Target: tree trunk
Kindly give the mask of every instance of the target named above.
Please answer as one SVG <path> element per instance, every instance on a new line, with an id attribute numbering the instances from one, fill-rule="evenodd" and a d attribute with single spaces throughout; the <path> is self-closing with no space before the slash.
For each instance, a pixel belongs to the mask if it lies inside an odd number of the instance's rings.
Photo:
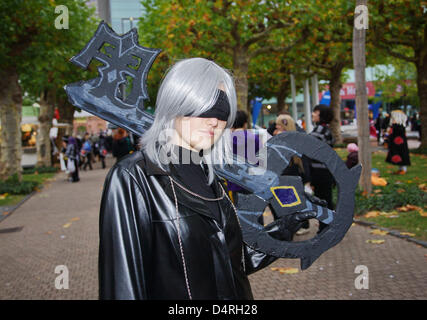
<path id="1" fill-rule="evenodd" d="M 286 79 L 282 79 L 279 89 L 278 95 L 277 98 L 277 111 L 279 112 L 284 111 L 288 111 L 289 113 L 289 110 L 285 110 L 285 100 L 289 93 L 289 81 Z"/>
<path id="2" fill-rule="evenodd" d="M 0 138 L 0 179 L 6 179 L 16 173 L 20 181 L 22 169 L 21 165 L 22 151 L 21 131 L 22 111 L 22 93 L 21 88 L 18 82 L 18 73 L 14 66 L 1 70 L 0 71 L 0 119 L 1 123 Z"/>
<path id="3" fill-rule="evenodd" d="M 336 64 L 330 71 L 329 88 L 331 97 L 330 106 L 333 112 L 333 119 L 330 124 L 331 132 L 334 138 L 336 144 L 342 144 L 343 142 L 341 131 L 341 105 L 340 92 L 342 85 L 341 80 L 341 76 L 344 65 L 340 64 Z"/>
<path id="4" fill-rule="evenodd" d="M 233 60 L 233 70 L 235 81 L 236 92 L 237 98 L 237 105 L 238 109 L 243 110 L 247 112 L 249 116 L 251 116 L 248 107 L 248 80 L 247 80 L 249 60 L 247 52 L 242 48 L 238 47 L 234 49 Z"/>
<path id="5" fill-rule="evenodd" d="M 50 137 L 50 130 L 52 126 L 52 122 L 54 110 L 53 99 L 52 98 L 53 94 L 49 92 L 45 92 L 42 96 L 40 102 L 40 113 L 38 118 L 39 122 L 39 127 L 37 135 L 37 141 L 36 145 L 37 149 L 37 166 L 51 166 L 51 155 L 52 151 Z"/>
<path id="6" fill-rule="evenodd" d="M 358 29 L 354 26 L 353 33 L 353 60 L 355 72 L 356 88 L 356 103 L 357 117 L 358 137 L 359 157 L 359 161 L 362 165 L 362 171 L 360 183 L 364 193 L 368 195 L 372 192 L 371 176 L 371 152 L 369 136 L 370 134 L 369 125 L 368 102 L 366 88 L 365 67 L 366 69 L 366 52 L 365 48 L 366 34 L 366 29 Z M 361 5 L 367 6 L 367 0 L 356 0 L 356 6 Z"/>
<path id="7" fill-rule="evenodd" d="M 417 68 L 417 87 L 420 104 L 420 112 L 421 132 L 422 137 L 421 142 L 420 148 L 427 148 L 427 53 L 423 58 L 423 59 L 419 61 L 416 66 Z"/>
<path id="8" fill-rule="evenodd" d="M 67 100 L 58 101 L 58 108 L 60 117 L 61 118 L 57 121 L 61 123 L 66 123 L 70 125 L 66 130 L 66 135 L 72 135 L 73 133 L 73 126 L 75 107 L 69 103 L 69 101 L 65 98 Z"/>

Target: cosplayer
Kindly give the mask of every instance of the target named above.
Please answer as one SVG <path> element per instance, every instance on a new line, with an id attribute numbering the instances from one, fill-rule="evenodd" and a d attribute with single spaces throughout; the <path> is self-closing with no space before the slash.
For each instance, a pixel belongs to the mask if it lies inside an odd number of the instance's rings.
<path id="1" fill-rule="evenodd" d="M 222 183 L 214 173 L 212 165 L 224 162 L 232 153 L 232 146 L 228 128 L 232 127 L 236 112 L 236 95 L 233 80 L 230 74 L 212 61 L 200 58 L 194 58 L 177 62 L 165 76 L 158 92 L 154 122 L 141 138 L 141 150 L 125 157 L 112 168 L 105 181 L 100 214 L 99 288 L 101 299 L 253 299 L 247 275 L 267 266 L 278 258 L 251 249 L 243 242 L 240 224 L 233 204 L 227 196 Z M 277 239 L 290 241 L 303 222 L 314 216 L 311 212 L 298 212 L 275 221 L 267 231 Z M 172 132 L 168 139 L 164 138 L 166 132 Z"/>
<path id="2" fill-rule="evenodd" d="M 407 116 L 400 110 L 396 110 L 391 112 L 391 125 L 388 131 L 388 153 L 386 158 L 386 162 L 399 166 L 399 168 L 394 174 L 406 174 L 407 166 L 410 166 L 410 158 L 406 134 L 405 131 L 405 125 L 407 120 Z"/>

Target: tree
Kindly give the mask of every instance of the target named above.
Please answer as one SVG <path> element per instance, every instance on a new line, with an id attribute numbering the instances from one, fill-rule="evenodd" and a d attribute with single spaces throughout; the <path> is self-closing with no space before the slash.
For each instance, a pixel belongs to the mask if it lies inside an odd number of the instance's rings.
<path id="1" fill-rule="evenodd" d="M 419 107 L 419 99 L 417 91 L 416 74 L 416 69 L 414 64 L 409 64 L 403 60 L 390 57 L 387 62 L 387 68 L 394 70 L 390 73 L 378 68 L 375 70 L 376 78 L 378 79 L 375 83 L 375 87 L 377 91 L 381 92 L 381 96 L 376 99 L 376 100 L 388 103 L 399 104 L 404 106 L 404 111 L 407 112 L 407 106 L 410 105 L 413 107 Z"/>
<path id="2" fill-rule="evenodd" d="M 90 17 L 94 11 L 88 9 L 84 0 L 67 0 L 57 3 L 53 0 L 35 0 L 31 1 L 13 0 L 1 1 L 0 8 L 0 111 L 2 127 L 1 133 L 0 178 L 5 178 L 16 173 L 20 178 L 21 166 L 21 136 L 20 128 L 22 104 L 22 84 L 32 95 L 41 97 L 40 131 L 38 136 L 38 152 L 46 156 L 40 159 L 39 164 L 50 164 L 50 144 L 48 134 L 51 124 L 55 97 L 59 94 L 69 75 L 67 66 L 69 58 L 81 49 L 92 32 L 86 26 L 91 25 Z M 68 6 L 70 15 L 69 29 L 57 29 L 54 24 L 56 18 L 55 9 L 59 4 Z"/>
<path id="3" fill-rule="evenodd" d="M 69 62 L 70 58 L 84 48 L 96 29 L 96 20 L 94 16 L 94 9 L 87 7 L 84 1 L 65 0 L 60 3 L 67 6 L 68 11 L 73 13 L 70 17 L 68 25 L 70 29 L 61 29 L 51 35 L 41 38 L 32 44 L 32 48 L 37 54 L 33 56 L 32 60 L 23 62 L 23 70 L 20 76 L 22 85 L 26 92 L 36 96 L 40 97 L 40 114 L 38 119 L 40 124 L 37 136 L 37 166 L 51 166 L 51 144 L 49 133 L 52 126 L 53 115 L 55 106 L 60 110 L 61 121 L 64 120 L 64 106 L 71 106 L 73 116 L 75 108 L 68 104 L 63 105 L 66 97 L 65 91 L 63 89 L 65 84 L 77 81 L 90 76 L 90 74 L 96 75 L 96 70 L 92 67 L 87 71 L 83 71 Z M 73 118 L 65 120 L 72 124 Z M 62 102 L 60 106 L 58 102 Z"/>
<path id="4" fill-rule="evenodd" d="M 303 24 L 300 19 L 306 19 L 302 13 L 307 11 L 300 1 L 270 1 L 258 2 L 246 0 L 231 1 L 225 0 L 194 1 L 186 0 L 165 1 L 143 0 L 146 16 L 140 20 L 139 25 L 144 45 L 161 48 L 166 51 L 169 61 L 186 57 L 190 52 L 192 56 L 201 56 L 213 59 L 226 68 L 232 69 L 235 78 L 238 108 L 248 111 L 248 72 L 251 61 L 256 57 L 264 53 L 275 51 L 282 51 L 296 43 L 301 37 L 300 29 Z"/>
<path id="5" fill-rule="evenodd" d="M 371 154 L 369 136 L 369 134 L 368 98 L 367 97 L 365 72 L 366 64 L 366 52 L 365 48 L 366 38 L 366 30 L 368 26 L 368 14 L 367 0 L 356 0 L 353 36 L 353 56 L 356 86 L 356 103 L 357 121 L 358 135 L 359 161 L 362 165 L 362 171 L 360 183 L 365 194 L 369 195 L 372 191 L 371 176 Z"/>
<path id="6" fill-rule="evenodd" d="M 422 136 L 421 147 L 427 147 L 427 106 L 427 5 L 427 1 L 397 0 L 392 1 L 376 0 L 371 1 L 372 22 L 371 41 L 379 48 L 389 55 L 415 65 L 417 76 L 416 81 L 420 107 L 420 117 L 422 125 Z"/>

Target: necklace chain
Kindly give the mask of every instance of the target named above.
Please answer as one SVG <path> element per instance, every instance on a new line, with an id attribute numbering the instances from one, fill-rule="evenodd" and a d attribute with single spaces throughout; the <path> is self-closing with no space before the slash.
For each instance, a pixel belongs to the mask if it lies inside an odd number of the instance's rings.
<path id="1" fill-rule="evenodd" d="M 221 197 L 217 198 L 207 198 L 200 195 L 196 193 L 189 190 L 180 184 L 172 178 L 170 176 L 171 181 L 172 181 L 182 189 L 194 196 L 195 196 L 206 201 L 218 201 L 223 199 L 225 195 L 225 193 L 224 189 L 222 189 L 223 193 Z"/>
<path id="2" fill-rule="evenodd" d="M 175 224 L 177 228 L 178 235 L 178 239 L 183 266 L 184 272 L 184 276 L 188 295 L 190 300 L 192 300 L 192 296 L 189 281 L 184 253 L 181 237 L 180 226 L 180 216 L 178 210 L 178 203 L 173 183 L 177 184 L 181 188 L 191 194 L 204 200 L 209 201 L 217 201 L 222 199 L 225 197 L 226 193 L 220 182 L 219 184 L 223 192 L 222 197 L 214 199 L 206 198 L 195 193 L 187 189 L 174 180 L 173 178 L 169 176 L 174 197 L 175 203 L 175 209 L 176 217 Z M 244 273 L 246 273 L 244 251 L 244 243 L 242 243 L 241 262 Z M 227 197 L 235 213 L 240 229 L 242 230 L 236 208 L 232 201 Z"/>

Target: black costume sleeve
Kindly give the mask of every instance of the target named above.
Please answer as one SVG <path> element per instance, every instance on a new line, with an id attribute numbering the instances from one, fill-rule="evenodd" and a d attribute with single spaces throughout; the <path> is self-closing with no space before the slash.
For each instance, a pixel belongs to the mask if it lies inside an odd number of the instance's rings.
<path id="1" fill-rule="evenodd" d="M 259 251 L 257 251 L 253 249 L 246 245 L 244 246 L 245 262 L 245 271 L 247 275 L 249 275 L 266 267 L 278 259 L 277 257 L 271 256 Z"/>
<path id="2" fill-rule="evenodd" d="M 147 299 L 147 284 L 144 276 L 146 272 L 144 264 L 144 254 L 147 255 L 147 245 L 146 236 L 142 240 L 142 235 L 146 234 L 145 230 L 150 224 L 146 202 L 142 190 L 129 170 L 118 165 L 112 168 L 106 179 L 101 203 L 100 218 L 99 277 L 99 299 Z"/>

